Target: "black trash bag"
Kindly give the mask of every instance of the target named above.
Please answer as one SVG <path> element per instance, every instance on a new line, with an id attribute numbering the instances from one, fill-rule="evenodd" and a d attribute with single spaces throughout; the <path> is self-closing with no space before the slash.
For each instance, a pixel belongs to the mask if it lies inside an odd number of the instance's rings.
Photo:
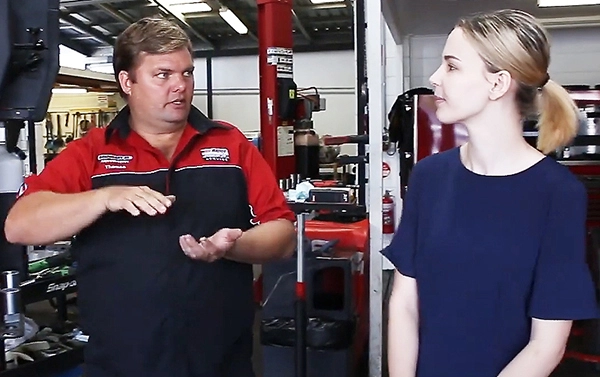
<path id="1" fill-rule="evenodd" d="M 306 334 L 306 343 L 308 349 L 321 350 L 344 349 L 349 347 L 352 343 L 355 331 L 355 325 L 354 321 L 331 320 L 324 318 L 313 318 L 308 319 Z M 295 318 L 273 318 L 271 319 L 264 319 L 261 324 L 261 344 L 264 345 L 288 347 L 294 347 L 296 342 L 295 327 Z"/>

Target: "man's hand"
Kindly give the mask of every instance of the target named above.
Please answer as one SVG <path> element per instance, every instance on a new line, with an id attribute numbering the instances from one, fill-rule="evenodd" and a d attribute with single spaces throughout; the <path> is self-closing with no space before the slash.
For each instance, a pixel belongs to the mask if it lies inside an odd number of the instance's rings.
<path id="1" fill-rule="evenodd" d="M 113 212 L 117 212 L 121 210 L 125 210 L 134 216 L 138 216 L 143 212 L 151 216 L 165 213 L 175 200 L 175 196 L 166 196 L 145 186 L 111 186 L 97 190 L 101 194 L 107 211 Z"/>
<path id="2" fill-rule="evenodd" d="M 180 237 L 179 241 L 182 249 L 186 255 L 193 259 L 201 260 L 207 262 L 213 262 L 224 257 L 227 252 L 232 249 L 236 242 L 243 234 L 242 230 L 238 229 L 231 229 L 225 228 L 218 231 L 213 235 L 208 238 L 204 237 L 197 241 L 190 235 L 185 235 Z"/>

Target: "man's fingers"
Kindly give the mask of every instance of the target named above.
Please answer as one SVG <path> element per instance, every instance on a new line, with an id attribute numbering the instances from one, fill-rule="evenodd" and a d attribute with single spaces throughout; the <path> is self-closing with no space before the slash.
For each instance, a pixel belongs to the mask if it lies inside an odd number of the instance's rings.
<path id="1" fill-rule="evenodd" d="M 150 205 L 145 198 L 139 197 L 137 197 L 132 200 L 133 204 L 143 212 L 151 216 L 153 216 L 157 214 L 157 210 Z"/>
<path id="2" fill-rule="evenodd" d="M 131 201 L 127 200 L 125 200 L 125 202 L 123 206 L 122 205 L 123 209 L 130 213 L 131 215 L 136 216 L 140 215 L 140 211 Z"/>
<path id="3" fill-rule="evenodd" d="M 165 213 L 167 209 L 171 206 L 175 199 L 174 195 L 165 196 L 161 193 L 151 189 L 146 186 L 141 186 L 138 195 L 145 198 L 157 211 L 161 213 Z"/>

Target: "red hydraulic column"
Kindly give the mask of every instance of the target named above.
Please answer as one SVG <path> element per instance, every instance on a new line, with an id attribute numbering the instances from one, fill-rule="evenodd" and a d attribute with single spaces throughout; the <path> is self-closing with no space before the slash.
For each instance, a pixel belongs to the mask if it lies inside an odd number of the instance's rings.
<path id="1" fill-rule="evenodd" d="M 292 0 L 257 0 L 258 10 L 258 18 L 260 94 L 260 106 L 261 122 L 260 126 L 262 154 L 272 169 L 277 179 L 287 178 L 295 172 L 294 140 L 293 127 L 295 109 L 296 89 L 293 79 L 293 53 L 292 16 Z"/>

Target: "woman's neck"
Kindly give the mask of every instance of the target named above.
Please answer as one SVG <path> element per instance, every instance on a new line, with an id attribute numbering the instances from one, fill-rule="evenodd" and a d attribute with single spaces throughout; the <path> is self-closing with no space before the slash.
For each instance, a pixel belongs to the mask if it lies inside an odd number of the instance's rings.
<path id="1" fill-rule="evenodd" d="M 466 168 L 478 174 L 499 176 L 515 174 L 528 168 L 544 157 L 541 153 L 527 143 L 523 137 L 522 124 L 519 116 L 508 117 L 497 114 L 490 114 L 490 116 L 474 119 L 466 123 L 469 136 L 469 142 L 461 148 L 461 160 Z"/>

